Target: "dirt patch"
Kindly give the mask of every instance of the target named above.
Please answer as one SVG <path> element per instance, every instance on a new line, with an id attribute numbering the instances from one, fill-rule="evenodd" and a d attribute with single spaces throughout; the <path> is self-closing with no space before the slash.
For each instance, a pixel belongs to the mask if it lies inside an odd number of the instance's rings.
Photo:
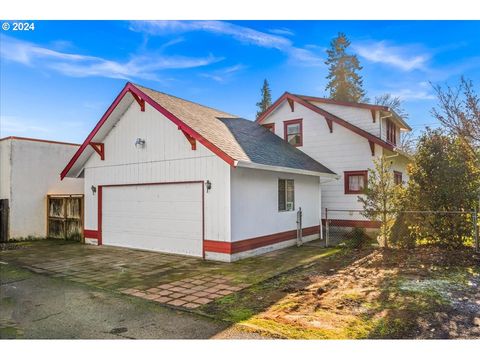
<path id="1" fill-rule="evenodd" d="M 210 313 L 217 312 L 230 321 L 239 321 L 245 325 L 283 338 L 342 339 L 375 338 L 480 338 L 480 258 L 469 249 L 451 251 L 430 247 L 425 247 L 413 250 L 404 250 L 343 251 L 337 256 L 325 259 L 258 285 L 254 288 L 237 294 L 227 304 L 218 302 L 207 309 Z"/>

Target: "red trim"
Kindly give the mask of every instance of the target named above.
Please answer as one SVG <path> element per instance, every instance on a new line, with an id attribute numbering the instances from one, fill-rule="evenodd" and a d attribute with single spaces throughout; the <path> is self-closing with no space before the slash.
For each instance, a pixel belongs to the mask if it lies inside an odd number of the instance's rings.
<path id="1" fill-rule="evenodd" d="M 365 187 L 367 185 L 368 177 L 368 171 L 366 170 L 360 170 L 356 171 L 345 171 L 344 174 L 344 190 L 345 194 L 363 194 L 364 192 L 363 190 L 355 191 L 349 189 L 349 177 L 352 176 L 363 176 L 364 178 L 364 183 Z"/>
<path id="2" fill-rule="evenodd" d="M 380 105 L 368 104 L 364 103 L 360 103 L 341 101 L 336 100 L 332 99 L 309 96 L 295 94 L 295 96 L 305 100 L 308 101 L 313 101 L 323 103 L 340 105 L 345 106 L 361 108 L 373 110 L 377 110 L 390 111 L 388 107 Z"/>
<path id="3" fill-rule="evenodd" d="M 130 89 L 130 92 L 139 105 L 142 112 L 146 111 L 145 110 L 145 101 L 142 99 L 136 94 L 132 91 Z"/>
<path id="4" fill-rule="evenodd" d="M 98 245 L 102 245 L 102 211 L 103 191 L 103 186 L 98 186 L 97 197 L 98 195 L 97 220 L 97 233 Z"/>
<path id="5" fill-rule="evenodd" d="M 368 143 L 369 141 L 369 145 L 371 150 L 371 155 L 374 156 L 375 156 L 375 144 L 371 141 L 369 139 Z"/>
<path id="6" fill-rule="evenodd" d="M 402 185 L 403 183 L 403 176 L 402 172 L 396 171 L 394 171 L 394 181 L 395 185 Z"/>
<path id="7" fill-rule="evenodd" d="M 292 112 L 294 112 L 294 101 L 291 99 L 289 98 L 287 99 Z"/>
<path id="8" fill-rule="evenodd" d="M 0 139 L 0 141 L 7 140 L 17 140 L 30 141 L 46 143 L 54 144 L 67 145 L 76 146 L 80 146 L 81 144 L 72 143 L 66 142 L 62 142 L 58 141 L 48 140 L 33 138 L 22 137 L 14 136 L 8 136 L 10 137 L 5 137 Z"/>
<path id="9" fill-rule="evenodd" d="M 331 134 L 332 132 L 333 134 L 333 123 L 331 119 L 329 118 L 325 118 Z"/>
<path id="10" fill-rule="evenodd" d="M 275 123 L 270 123 L 266 124 L 262 124 L 263 127 L 274 133 L 275 133 Z"/>
<path id="11" fill-rule="evenodd" d="M 189 181 L 167 182 L 140 183 L 125 184 L 121 184 L 99 185 L 97 194 L 98 198 L 98 206 L 97 210 L 98 220 L 97 226 L 98 230 L 97 233 L 98 245 L 102 245 L 102 220 L 103 210 L 102 206 L 103 188 L 106 187 L 117 187 L 138 186 L 161 185 L 184 184 L 201 184 L 202 194 L 202 257 L 205 258 L 205 222 L 204 185 L 204 181 L 200 180 L 195 181 Z"/>
<path id="12" fill-rule="evenodd" d="M 84 229 L 83 232 L 85 238 L 91 238 L 98 239 L 98 231 L 94 230 L 92 230 Z"/>
<path id="13" fill-rule="evenodd" d="M 329 223 L 334 226 L 345 227 L 349 227 L 370 228 L 380 228 L 382 222 L 378 221 L 364 220 L 355 220 L 335 219 L 328 219 Z M 325 219 L 322 219 L 322 224 L 326 225 L 325 224 Z"/>
<path id="14" fill-rule="evenodd" d="M 128 91 L 134 94 L 153 107 L 178 126 L 182 130 L 197 140 L 206 147 L 233 167 L 235 164 L 235 159 L 234 159 L 202 136 L 174 115 L 157 103 L 147 95 L 131 83 L 127 83 L 111 105 L 109 107 L 97 124 L 77 151 L 61 173 L 61 179 L 64 178 L 86 148 L 114 110 Z"/>
<path id="15" fill-rule="evenodd" d="M 291 99 L 297 102 L 307 108 L 321 115 L 327 119 L 334 122 L 371 141 L 387 149 L 393 151 L 395 146 L 387 142 L 348 122 L 312 104 L 304 99 L 309 97 L 302 98 L 288 93 L 284 93 L 273 105 L 262 114 L 256 122 L 260 123 L 277 107 L 286 99 Z"/>
<path id="16" fill-rule="evenodd" d="M 194 138 L 187 133 L 183 130 L 180 129 L 186 138 L 189 142 L 192 150 L 196 150 L 196 142 L 195 138 Z"/>
<path id="17" fill-rule="evenodd" d="M 288 125 L 297 124 L 301 125 L 300 126 L 300 143 L 298 144 L 290 144 L 293 146 L 298 147 L 303 146 L 303 119 L 291 119 L 293 120 L 288 120 L 284 121 L 284 140 L 288 142 L 287 129 Z"/>
<path id="18" fill-rule="evenodd" d="M 91 147 L 98 153 L 102 161 L 103 160 L 105 159 L 104 145 L 105 144 L 101 143 L 90 142 Z"/>
<path id="19" fill-rule="evenodd" d="M 204 240 L 204 245 L 205 251 L 228 254 L 238 253 L 274 244 L 294 239 L 297 237 L 297 229 L 268 235 L 267 235 L 234 242 L 228 242 L 212 240 Z M 306 236 L 320 233 L 320 226 L 318 225 L 302 229 L 303 235 Z"/>

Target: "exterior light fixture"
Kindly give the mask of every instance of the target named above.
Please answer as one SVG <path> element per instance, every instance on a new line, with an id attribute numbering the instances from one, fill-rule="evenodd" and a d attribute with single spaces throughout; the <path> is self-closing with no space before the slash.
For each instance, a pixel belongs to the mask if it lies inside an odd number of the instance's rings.
<path id="1" fill-rule="evenodd" d="M 95 194 L 97 190 L 97 189 L 93 184 L 91 187 L 92 194 L 95 195 Z"/>
<path id="2" fill-rule="evenodd" d="M 145 139 L 137 138 L 135 142 L 135 147 L 138 148 L 143 148 L 145 145 Z"/>
<path id="3" fill-rule="evenodd" d="M 212 184 L 208 179 L 205 184 L 206 186 L 207 194 L 209 191 L 210 189 L 211 191 L 212 185 Z"/>

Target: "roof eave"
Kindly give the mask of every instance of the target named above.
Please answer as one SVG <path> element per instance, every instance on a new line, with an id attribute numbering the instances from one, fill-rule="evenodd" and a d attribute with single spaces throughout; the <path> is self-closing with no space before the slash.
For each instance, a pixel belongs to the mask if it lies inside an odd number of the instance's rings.
<path id="1" fill-rule="evenodd" d="M 291 173 L 295 174 L 315 176 L 326 178 L 338 179 L 341 177 L 335 173 L 331 173 L 300 169 L 287 167 L 268 165 L 258 163 L 243 161 L 238 161 L 237 166 L 239 167 L 270 171 Z"/>

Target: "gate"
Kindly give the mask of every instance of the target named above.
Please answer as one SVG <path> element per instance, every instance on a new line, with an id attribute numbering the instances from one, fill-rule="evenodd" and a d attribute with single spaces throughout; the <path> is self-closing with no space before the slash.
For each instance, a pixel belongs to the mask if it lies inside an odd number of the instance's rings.
<path id="1" fill-rule="evenodd" d="M 83 195 L 47 195 L 47 202 L 48 215 L 47 224 L 47 237 L 56 239 L 60 239 L 80 241 L 83 239 Z"/>
<path id="2" fill-rule="evenodd" d="M 7 199 L 0 199 L 0 242 L 7 242 L 9 236 L 8 232 L 9 228 L 9 200 Z"/>

